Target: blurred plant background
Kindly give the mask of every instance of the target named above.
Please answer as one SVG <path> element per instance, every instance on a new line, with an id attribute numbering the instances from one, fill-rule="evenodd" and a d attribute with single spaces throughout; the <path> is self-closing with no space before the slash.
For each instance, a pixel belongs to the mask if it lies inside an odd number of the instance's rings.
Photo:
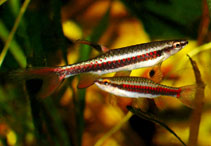
<path id="1" fill-rule="evenodd" d="M 195 79 L 192 67 L 186 55 L 189 54 L 196 62 L 200 70 L 202 79 L 206 85 L 204 92 L 204 107 L 196 110 L 201 110 L 202 112 L 198 137 L 198 145 L 211 145 L 211 97 L 211 67 L 211 46 L 210 42 L 211 38 L 209 27 L 210 23 L 209 8 L 210 0 L 112 0 L 48 0 L 44 1 L 40 0 L 0 0 L 0 121 L 0 145 L 36 145 L 91 146 L 96 144 L 104 136 L 109 133 L 114 126 L 119 125 L 120 129 L 114 132 L 101 143 L 105 146 L 154 145 L 162 146 L 167 145 L 182 145 L 182 143 L 170 132 L 158 124 L 135 115 L 129 116 L 125 122 L 121 123 L 128 112 L 126 106 L 131 104 L 131 100 L 124 98 L 116 98 L 105 92 L 100 90 L 94 85 L 86 89 L 77 89 L 78 77 L 72 77 L 68 79 L 49 97 L 45 99 L 38 99 L 32 94 L 39 89 L 39 83 L 35 82 L 27 83 L 26 87 L 21 81 L 9 79 L 8 74 L 11 70 L 35 66 L 58 66 L 70 64 L 91 58 L 101 53 L 85 45 L 74 44 L 77 39 L 87 40 L 101 44 L 112 49 L 156 40 L 185 38 L 189 40 L 189 44 L 181 51 L 161 64 L 164 77 L 161 83 L 171 86 L 182 86 L 190 84 L 195 84 Z M 159 97 L 159 104 L 155 105 L 154 100 L 143 99 L 140 105 L 142 110 L 152 113 L 158 118 L 166 124 L 187 144 L 191 134 L 189 130 L 191 123 L 193 123 L 192 110 L 186 107 L 177 99 L 166 97 Z M 147 76 L 147 69 L 138 69 L 131 72 L 133 76 Z M 25 91 L 31 89 L 28 93 Z"/>

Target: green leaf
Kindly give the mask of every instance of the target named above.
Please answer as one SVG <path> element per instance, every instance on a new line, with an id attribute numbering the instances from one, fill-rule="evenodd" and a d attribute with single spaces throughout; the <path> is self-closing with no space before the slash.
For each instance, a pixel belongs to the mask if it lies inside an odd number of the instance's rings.
<path id="1" fill-rule="evenodd" d="M 26 59 L 25 55 L 22 50 L 18 43 L 13 39 L 11 42 L 9 49 L 12 54 L 18 63 L 22 68 L 25 68 L 26 66 Z M 6 41 L 6 40 L 8 37 L 9 33 L 7 29 L 1 20 L 0 21 L 0 38 L 5 41 Z"/>
<path id="2" fill-rule="evenodd" d="M 9 0 L 10 9 L 15 17 L 16 15 L 17 17 L 19 10 L 20 12 L 20 1 L 14 0 Z"/>
<path id="3" fill-rule="evenodd" d="M 207 0 L 209 12 L 210 17 L 211 19 L 211 0 Z"/>
<path id="4" fill-rule="evenodd" d="M 28 61 L 28 65 L 37 66 L 45 66 L 51 61 L 47 56 L 51 56 L 55 57 L 56 51 L 66 49 L 66 43 L 63 35 L 60 18 L 61 6 L 61 0 L 48 1 L 44 3 L 42 1 L 38 1 L 34 0 L 33 3 L 33 9 L 28 9 L 25 16 L 26 34 L 28 36 L 27 41 L 29 41 L 30 48 L 26 48 L 26 53 Z M 67 133 L 67 131 L 64 127 L 63 122 L 58 111 L 57 104 L 60 104 L 54 101 L 54 99 L 50 99 L 51 97 L 43 101 L 43 99 L 39 99 L 36 97 L 36 93 L 30 92 L 30 89 L 39 89 L 41 85 L 38 79 L 38 83 L 36 85 L 36 81 L 27 82 L 26 88 L 29 93 L 30 104 L 31 108 L 31 113 L 33 121 L 35 127 L 36 139 L 38 142 L 38 144 L 44 145 L 48 145 L 52 141 L 56 145 L 62 145 L 67 146 L 71 145 L 71 143 Z M 46 129 L 42 127 L 45 125 Z"/>
<path id="5" fill-rule="evenodd" d="M 11 31 L 8 36 L 7 41 L 6 39 L 5 45 L 0 55 L 0 66 L 1 66 L 3 62 L 9 48 L 14 36 L 17 29 L 19 25 L 24 13 L 25 13 L 26 7 L 27 9 L 29 2 L 30 4 L 30 0 L 25 0 L 20 10 L 19 14 L 18 14 L 14 24 Z"/>
<path id="6" fill-rule="evenodd" d="M 48 123 L 45 124 L 48 126 L 49 133 L 51 134 L 52 140 L 59 145 L 66 146 L 71 146 L 71 144 L 66 130 L 60 114 L 58 110 L 58 109 L 55 104 L 51 98 L 46 98 L 43 102 L 43 116 Z"/>

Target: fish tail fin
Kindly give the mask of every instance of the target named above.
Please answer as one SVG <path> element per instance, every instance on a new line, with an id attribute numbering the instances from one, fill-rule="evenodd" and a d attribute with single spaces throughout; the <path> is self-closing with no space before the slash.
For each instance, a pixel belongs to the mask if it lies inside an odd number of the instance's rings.
<path id="1" fill-rule="evenodd" d="M 185 86 L 181 87 L 181 91 L 179 96 L 178 94 L 178 100 L 179 98 L 181 102 L 187 106 L 191 108 L 194 108 L 194 99 L 196 91 L 196 87 L 198 86 L 194 85 L 187 85 L 189 86 Z"/>
<path id="2" fill-rule="evenodd" d="M 52 94 L 55 90 L 62 82 L 65 76 L 60 72 L 58 68 L 44 67 L 40 67 L 42 68 L 31 68 L 24 70 L 18 70 L 11 73 L 10 76 L 13 80 L 26 81 L 26 88 L 28 93 L 31 94 L 36 95 L 36 97 L 43 98 L 44 98 Z"/>

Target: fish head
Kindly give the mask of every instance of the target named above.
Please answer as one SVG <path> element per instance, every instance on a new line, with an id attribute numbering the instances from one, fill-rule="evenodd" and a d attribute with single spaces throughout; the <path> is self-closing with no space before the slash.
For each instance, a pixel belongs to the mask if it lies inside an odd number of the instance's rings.
<path id="1" fill-rule="evenodd" d="M 121 89 L 121 85 L 123 82 L 121 77 L 108 77 L 106 78 L 101 78 L 95 81 L 95 84 L 102 90 L 117 96 L 128 97 L 127 91 L 126 93 L 124 90 L 125 89 Z"/>
<path id="2" fill-rule="evenodd" d="M 166 59 L 171 56 L 178 52 L 179 51 L 183 48 L 188 44 L 188 41 L 186 40 L 174 40 L 170 41 L 166 44 L 168 44 L 164 49 L 164 53 L 166 58 L 164 59 Z"/>
<path id="3" fill-rule="evenodd" d="M 95 83 L 97 86 L 103 90 L 107 90 L 105 91 L 110 90 L 110 88 L 112 88 L 111 84 L 111 80 L 108 78 L 100 78 L 96 80 Z"/>
<path id="4" fill-rule="evenodd" d="M 186 40 L 176 40 L 178 41 L 173 41 L 172 45 L 173 49 L 171 49 L 176 51 L 174 52 L 178 52 L 179 51 L 183 48 L 188 44 L 188 41 Z"/>
<path id="5" fill-rule="evenodd" d="M 95 84 L 101 89 L 108 92 L 116 95 L 117 94 L 118 96 L 118 89 L 117 84 L 119 84 L 116 78 L 108 77 L 104 78 L 100 78 L 95 81 Z"/>

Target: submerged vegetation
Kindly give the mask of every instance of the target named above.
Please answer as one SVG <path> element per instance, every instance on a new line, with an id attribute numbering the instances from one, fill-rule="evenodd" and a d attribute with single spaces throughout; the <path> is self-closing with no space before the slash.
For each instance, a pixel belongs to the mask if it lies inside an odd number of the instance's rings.
<path id="1" fill-rule="evenodd" d="M 15 0 L 0 0 L 0 121 L 0 145 L 54 145 L 73 146 L 112 145 L 116 146 L 141 145 L 206 145 L 211 142 L 209 137 L 211 136 L 209 123 L 210 119 L 211 87 L 211 48 L 209 27 L 210 23 L 210 0 L 170 0 L 166 1 L 146 0 L 139 1 L 119 0 L 88 0 L 84 1 L 66 0 L 52 0 L 48 1 L 32 0 L 19 1 Z M 162 63 L 161 69 L 157 66 L 133 70 L 131 73 L 125 72 L 120 74 L 149 78 L 155 82 L 169 86 L 178 87 L 193 84 L 197 85 L 193 109 L 185 106 L 178 99 L 161 96 L 155 99 L 149 99 L 143 98 L 139 100 L 115 96 L 101 90 L 95 85 L 85 89 L 77 89 L 81 76 L 76 76 L 65 79 L 53 94 L 45 98 L 37 98 L 36 93 L 40 90 L 43 80 L 37 79 L 22 81 L 12 75 L 18 70 L 31 67 L 61 66 L 87 60 L 96 56 L 102 54 L 101 45 L 111 49 L 159 40 L 180 39 L 188 39 L 189 44 L 179 52 Z M 87 40 L 95 43 L 95 50 L 88 45 L 77 43 L 77 40 Z M 120 73 L 111 73 L 105 76 L 119 76 Z"/>

